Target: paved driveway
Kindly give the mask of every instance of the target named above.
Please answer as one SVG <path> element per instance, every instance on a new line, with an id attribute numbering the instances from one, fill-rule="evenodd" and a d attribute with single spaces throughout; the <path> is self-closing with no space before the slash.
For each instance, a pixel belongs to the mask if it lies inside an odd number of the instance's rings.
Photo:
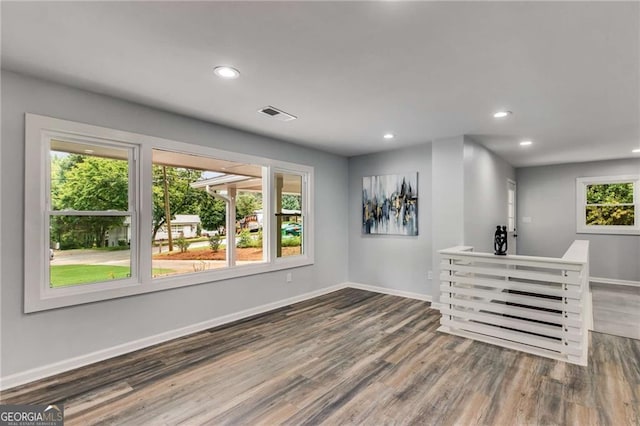
<path id="1" fill-rule="evenodd" d="M 129 266 L 130 258 L 130 250 L 109 251 L 103 250 L 81 249 L 70 250 L 56 251 L 54 258 L 51 262 L 51 265 L 61 265 L 78 264 L 93 265 L 100 264 Z"/>

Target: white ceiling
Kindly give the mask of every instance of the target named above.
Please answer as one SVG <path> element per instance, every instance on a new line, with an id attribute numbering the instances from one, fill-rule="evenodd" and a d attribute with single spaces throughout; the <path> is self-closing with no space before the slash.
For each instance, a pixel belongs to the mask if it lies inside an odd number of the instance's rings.
<path id="1" fill-rule="evenodd" d="M 486 145 L 516 166 L 633 157 L 631 150 L 640 146 L 640 2 L 247 2 L 2 2 L 2 67 L 24 73 L 344 155 L 356 155 L 465 134 Z M 268 104 L 300 117 L 292 122 L 279 122 L 255 112 Z M 238 80 L 224 81 L 213 76 L 213 66 L 230 63 L 243 73 Z M 498 121 L 491 114 L 502 107 L 515 112 L 509 119 Z M 534 145 L 525 149 L 517 144 L 522 138 L 533 139 Z M 389 130 L 398 136 L 392 141 L 383 140 L 382 135 Z"/>

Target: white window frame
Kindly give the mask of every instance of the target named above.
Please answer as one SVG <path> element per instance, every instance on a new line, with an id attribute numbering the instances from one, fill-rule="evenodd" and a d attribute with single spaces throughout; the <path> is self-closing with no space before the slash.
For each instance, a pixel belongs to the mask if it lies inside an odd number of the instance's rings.
<path id="1" fill-rule="evenodd" d="M 88 283 L 79 286 L 92 286 L 91 291 L 97 291 L 133 285 L 137 283 L 137 269 L 138 260 L 137 251 L 139 236 L 137 229 L 139 205 L 138 189 L 139 171 L 137 165 L 138 145 L 124 144 L 113 141 L 106 141 L 91 137 L 79 137 L 73 134 L 58 131 L 46 130 L 41 133 L 44 159 L 45 196 L 44 201 L 45 208 L 43 225 L 44 231 L 43 240 L 44 244 L 41 248 L 49 258 L 50 222 L 52 216 L 117 216 L 130 217 L 131 234 L 130 249 L 130 277 L 111 281 Z M 51 179 L 51 159 L 50 155 L 51 149 L 51 141 L 56 139 L 96 146 L 111 147 L 129 151 L 128 160 L 129 177 L 128 194 L 128 211 L 77 211 L 53 210 L 51 204 Z M 41 288 L 40 294 L 44 298 L 54 298 L 60 295 L 74 294 L 78 291 L 75 286 L 55 288 L 50 287 L 49 262 L 44 262 L 39 268 L 42 273 Z"/>
<path id="2" fill-rule="evenodd" d="M 302 244 L 301 248 L 302 254 L 293 256 L 277 257 L 277 238 L 269 239 L 270 251 L 274 257 L 277 264 L 285 264 L 299 258 L 304 258 L 307 254 L 307 250 L 313 250 L 313 245 L 308 243 L 307 232 L 307 228 L 313 231 L 313 215 L 309 214 L 309 206 L 312 205 L 312 199 L 310 196 L 309 186 L 307 182 L 308 175 L 298 170 L 281 167 L 274 167 L 271 171 L 270 180 L 275 183 L 276 179 L 275 175 L 278 173 L 300 176 L 302 180 L 301 211 L 302 227 L 301 240 Z M 266 212 L 268 211 L 273 219 L 270 229 L 273 236 L 276 232 L 281 233 L 281 229 L 279 229 L 275 218 L 276 210 L 276 196 L 275 191 L 271 191 L 269 199 L 274 209 L 262 210 Z"/>
<path id="3" fill-rule="evenodd" d="M 630 234 L 640 234 L 640 175 L 620 175 L 616 176 L 592 177 L 581 177 L 576 179 L 576 233 L 599 234 L 619 234 L 623 235 Z M 588 185 L 601 184 L 624 183 L 626 182 L 632 182 L 634 186 L 634 198 L 635 224 L 632 226 L 608 225 L 586 225 L 587 189 Z"/>
<path id="4" fill-rule="evenodd" d="M 313 225 L 314 199 L 314 167 L 245 154 L 232 152 L 145 135 L 27 113 L 25 119 L 25 249 L 24 313 L 26 313 L 200 284 L 309 265 L 314 263 Z M 263 240 L 270 242 L 265 245 L 264 262 L 152 279 L 152 245 L 142 243 L 147 235 L 141 231 L 152 228 L 152 149 L 157 149 L 259 165 L 263 166 L 263 195 L 263 212 L 270 212 L 274 195 L 273 178 L 275 170 L 303 174 L 303 185 L 306 227 L 303 242 L 302 255 L 276 259 L 273 248 L 274 222 L 272 215 L 264 214 Z M 49 172 L 49 140 L 53 134 L 63 137 L 89 141 L 101 141 L 135 147 L 136 161 L 130 187 L 134 188 L 137 195 L 132 213 L 132 238 L 131 257 L 132 279 L 82 285 L 52 289 L 48 286 L 49 260 L 48 222 Z"/>

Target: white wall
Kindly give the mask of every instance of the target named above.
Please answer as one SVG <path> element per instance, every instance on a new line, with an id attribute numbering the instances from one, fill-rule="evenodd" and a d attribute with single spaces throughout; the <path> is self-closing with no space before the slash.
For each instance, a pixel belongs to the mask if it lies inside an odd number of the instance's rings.
<path id="1" fill-rule="evenodd" d="M 576 234 L 576 178 L 619 175 L 640 173 L 640 159 L 630 159 L 521 168 L 517 168 L 518 194 L 517 198 L 518 208 L 517 226 L 518 232 L 518 254 L 560 257 L 575 239 L 586 239 L 590 241 L 590 275 L 596 277 L 640 281 L 640 236 L 632 235 Z M 531 223 L 523 223 L 522 217 L 531 217 Z"/>
<path id="2" fill-rule="evenodd" d="M 483 146 L 465 136 L 464 148 L 464 245 L 473 246 L 475 251 L 492 253 L 494 235 L 497 225 L 507 225 L 507 185 L 508 179 L 515 181 L 515 170 L 511 165 Z"/>
<path id="3" fill-rule="evenodd" d="M 1 184 L 2 204 L 1 243 L 2 247 L 1 272 L 1 376 L 6 376 L 226 315 L 327 287 L 347 281 L 347 224 L 337 212 L 347 204 L 347 160 L 341 157 L 134 104 L 102 95 L 87 92 L 3 71 L 2 76 L 2 103 Z M 23 315 L 23 269 L 25 265 L 23 237 L 24 197 L 24 116 L 26 112 L 172 139 L 179 141 L 315 166 L 315 265 L 293 270 L 293 284 L 284 283 L 287 270 L 136 296 Z"/>
<path id="4" fill-rule="evenodd" d="M 427 272 L 431 266 L 431 143 L 418 146 L 349 158 L 349 203 L 347 207 L 349 227 L 349 281 L 359 283 L 426 295 L 430 295 L 430 284 L 427 280 Z M 418 171 L 418 236 L 376 235 L 362 235 L 362 177 L 367 176 L 405 173 Z"/>

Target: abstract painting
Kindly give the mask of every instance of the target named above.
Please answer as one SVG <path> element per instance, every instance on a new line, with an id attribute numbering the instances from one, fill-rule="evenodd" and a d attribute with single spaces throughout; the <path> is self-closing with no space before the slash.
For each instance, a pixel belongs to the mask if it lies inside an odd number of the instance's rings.
<path id="1" fill-rule="evenodd" d="M 418 210 L 417 172 L 404 174 L 373 176 L 363 177 L 362 226 L 362 234 L 384 234 L 418 236 L 417 208 Z"/>

